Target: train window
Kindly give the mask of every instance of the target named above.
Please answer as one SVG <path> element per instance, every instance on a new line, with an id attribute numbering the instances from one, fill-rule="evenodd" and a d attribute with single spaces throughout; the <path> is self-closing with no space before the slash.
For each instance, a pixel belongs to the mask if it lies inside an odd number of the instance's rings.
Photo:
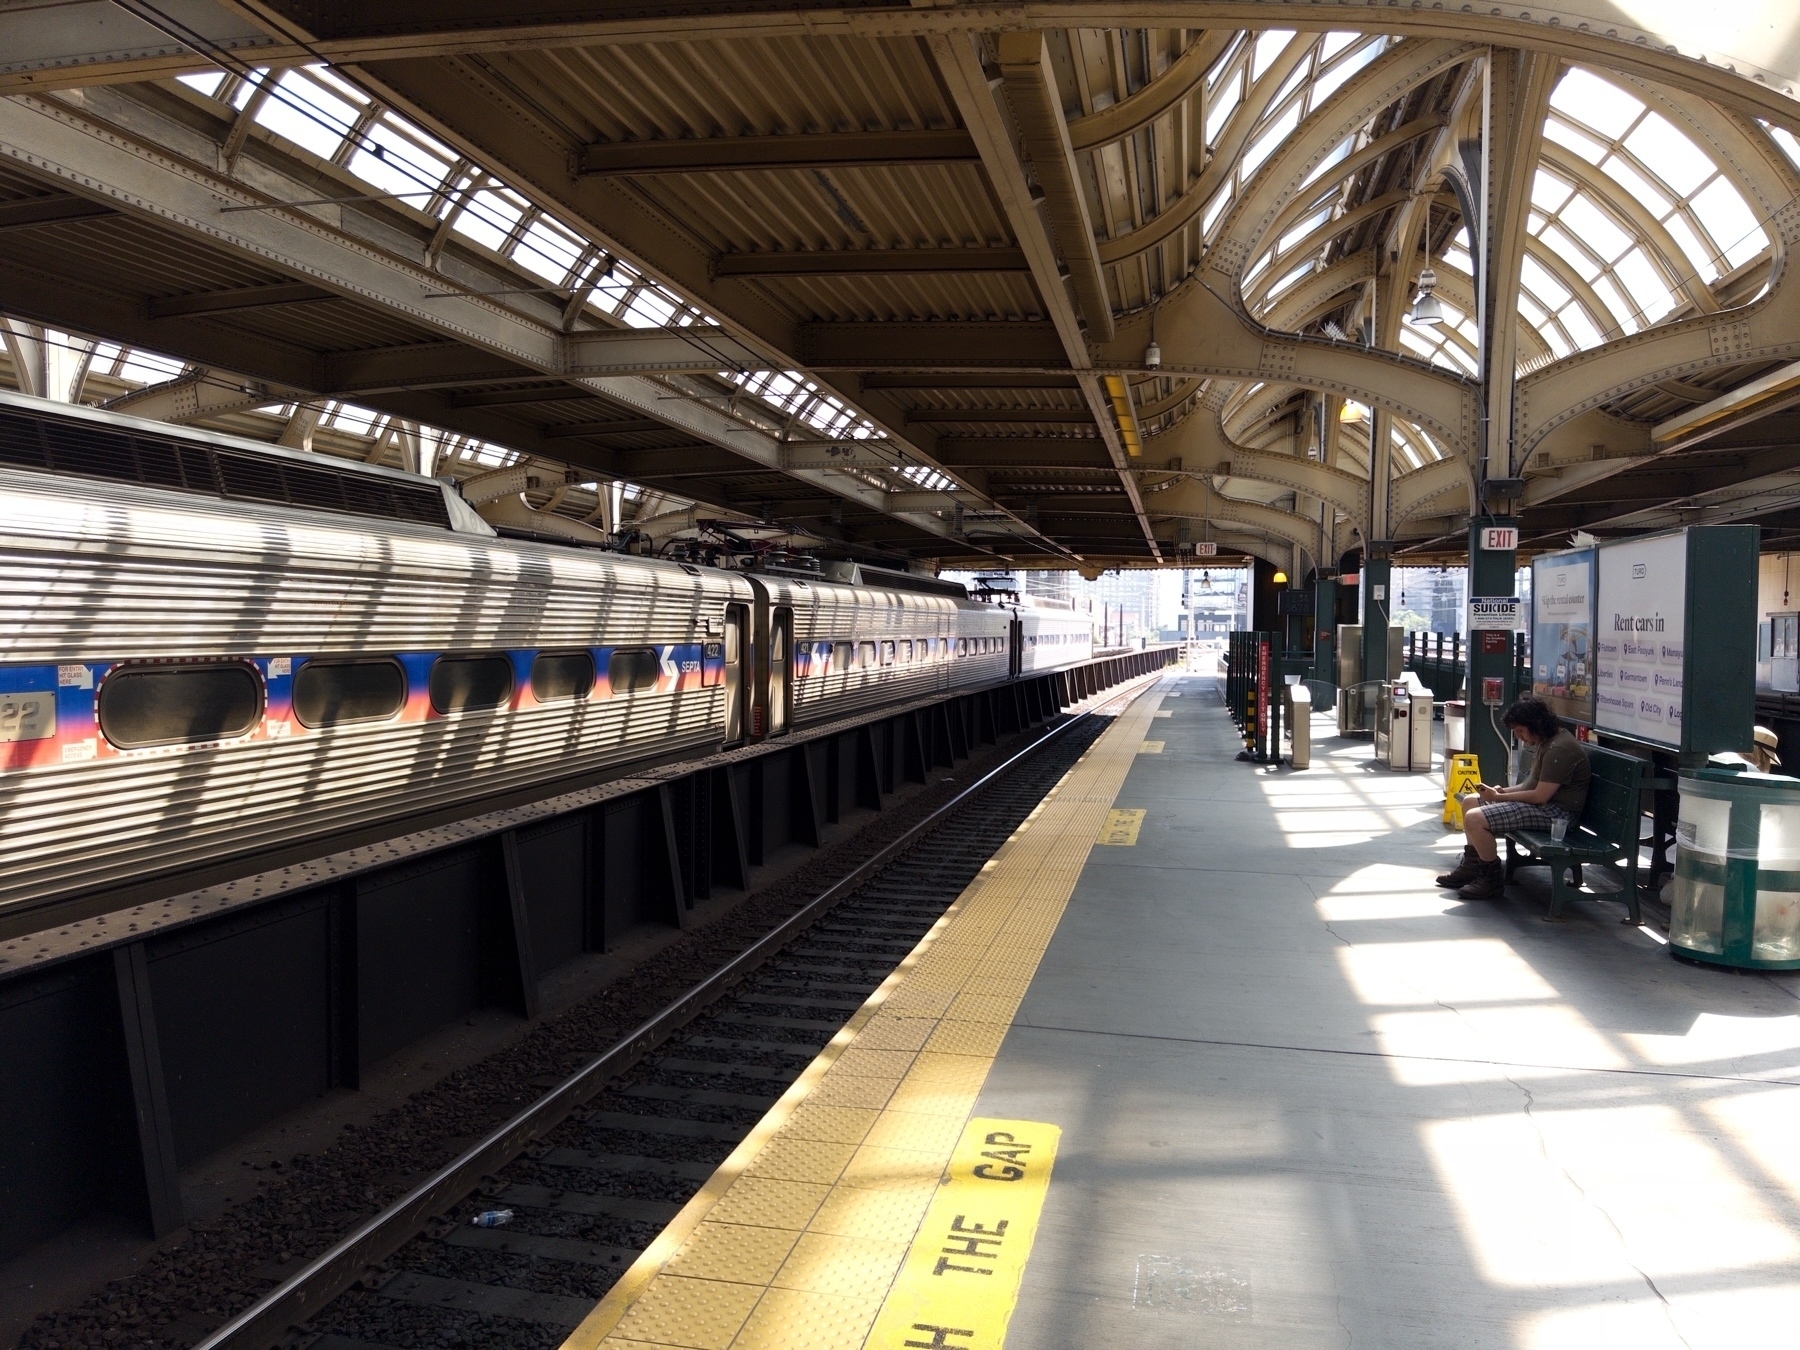
<path id="1" fill-rule="evenodd" d="M 554 653 L 540 653 L 533 661 L 530 678 L 534 697 L 540 702 L 575 700 L 585 698 L 595 683 L 595 665 L 591 653 L 584 651 Z"/>
<path id="2" fill-rule="evenodd" d="M 948 659 L 950 656 L 950 640 L 947 638 L 939 638 L 937 641 L 937 655 L 939 659 Z"/>
<path id="3" fill-rule="evenodd" d="M 885 666 L 894 664 L 896 657 L 896 644 L 894 640 L 884 640 L 881 645 L 881 664 Z"/>
<path id="4" fill-rule="evenodd" d="M 872 641 L 865 641 L 858 644 L 858 665 L 864 669 L 873 668 L 876 664 L 876 644 Z"/>
<path id="5" fill-rule="evenodd" d="M 968 639 L 964 638 L 957 638 L 955 646 L 955 655 L 962 658 L 968 654 Z"/>
<path id="6" fill-rule="evenodd" d="M 914 656 L 914 644 L 912 640 L 900 640 L 897 645 L 897 659 L 902 663 L 910 663 Z"/>
<path id="7" fill-rule="evenodd" d="M 388 660 L 332 661 L 311 660 L 302 665 L 293 677 L 292 704 L 295 719 L 308 728 L 390 719 L 400 713 L 406 698 L 406 676 L 397 662 Z"/>
<path id="8" fill-rule="evenodd" d="M 612 654 L 608 666 L 608 679 L 611 691 L 615 695 L 654 689 L 660 674 L 660 662 L 653 648 L 616 649 Z"/>
<path id="9" fill-rule="evenodd" d="M 124 668 L 113 672 L 101 685 L 97 704 L 101 731 L 112 745 L 122 749 L 211 742 L 244 735 L 254 729 L 262 711 L 262 687 L 252 667 L 234 662 L 191 666 Z"/>
<path id="10" fill-rule="evenodd" d="M 431 706 L 439 715 L 496 707 L 508 702 L 513 690 L 513 669 L 511 661 L 502 654 L 468 657 L 440 657 L 433 665 L 428 679 Z"/>
<path id="11" fill-rule="evenodd" d="M 852 668 L 855 652 L 855 644 L 850 642 L 836 642 L 831 645 L 831 669 L 835 672 L 843 672 Z"/>

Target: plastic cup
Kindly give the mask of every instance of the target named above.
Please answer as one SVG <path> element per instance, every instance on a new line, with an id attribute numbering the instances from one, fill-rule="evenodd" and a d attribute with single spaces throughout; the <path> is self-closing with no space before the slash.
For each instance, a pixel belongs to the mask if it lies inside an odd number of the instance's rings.
<path id="1" fill-rule="evenodd" d="M 1552 821 L 1549 832 L 1553 841 L 1560 843 L 1564 841 L 1570 820 L 1565 816 L 1558 816 Z"/>

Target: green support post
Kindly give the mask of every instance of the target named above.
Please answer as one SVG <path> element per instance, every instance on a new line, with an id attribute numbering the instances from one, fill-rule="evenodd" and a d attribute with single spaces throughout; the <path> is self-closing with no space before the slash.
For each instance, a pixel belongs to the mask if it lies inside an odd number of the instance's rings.
<path id="1" fill-rule="evenodd" d="M 1388 634 L 1392 604 L 1391 585 L 1392 562 L 1385 552 L 1380 557 L 1366 556 L 1363 565 L 1362 584 L 1359 588 L 1362 624 L 1362 682 L 1366 688 L 1393 678 L 1400 672 L 1387 670 Z M 1363 699 L 1363 715 L 1365 726 L 1373 730 L 1378 700 L 1371 692 Z"/>
<path id="2" fill-rule="evenodd" d="M 1496 729 L 1499 715 L 1518 695 L 1514 633 L 1470 633 L 1467 651 L 1466 699 L 1470 749 L 1479 756 L 1482 782 L 1505 785 L 1508 768 L 1507 742 Z M 1497 526 L 1516 526 L 1516 519 L 1472 517 L 1468 529 L 1468 595 L 1470 599 L 1515 595 L 1516 550 L 1489 550 L 1482 547 L 1484 529 Z M 1484 697 L 1486 679 L 1499 679 L 1501 694 L 1495 707 Z"/>

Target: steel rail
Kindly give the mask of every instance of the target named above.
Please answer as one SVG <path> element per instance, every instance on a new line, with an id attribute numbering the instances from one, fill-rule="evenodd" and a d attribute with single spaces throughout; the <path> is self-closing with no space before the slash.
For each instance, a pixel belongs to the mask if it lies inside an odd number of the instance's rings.
<path id="1" fill-rule="evenodd" d="M 1167 671 L 1162 668 L 1126 681 L 1113 695 L 1055 725 L 938 808 L 577 1071 L 345 1237 L 311 1263 L 195 1345 L 191 1350 L 265 1350 L 353 1287 L 370 1268 L 394 1253 L 439 1214 L 470 1194 L 484 1178 L 514 1160 L 530 1143 L 548 1132 L 720 997 L 736 982 L 778 953 L 783 946 L 969 799 L 1073 727 Z"/>

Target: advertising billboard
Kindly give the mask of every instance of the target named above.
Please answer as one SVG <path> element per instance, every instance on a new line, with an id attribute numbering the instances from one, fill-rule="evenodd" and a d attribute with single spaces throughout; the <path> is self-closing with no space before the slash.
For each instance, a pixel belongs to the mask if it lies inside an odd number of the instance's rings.
<path id="1" fill-rule="evenodd" d="M 1688 534 L 1683 531 L 1603 544 L 1598 551 L 1597 577 L 1598 605 L 1594 643 L 1595 726 L 1602 729 L 1672 748 L 1680 748 L 1682 740 Z"/>
<path id="2" fill-rule="evenodd" d="M 1591 549 L 1541 556 L 1532 562 L 1532 691 L 1562 717 L 1592 726 L 1595 718 L 1595 645 L 1594 640 L 1595 552 Z"/>

